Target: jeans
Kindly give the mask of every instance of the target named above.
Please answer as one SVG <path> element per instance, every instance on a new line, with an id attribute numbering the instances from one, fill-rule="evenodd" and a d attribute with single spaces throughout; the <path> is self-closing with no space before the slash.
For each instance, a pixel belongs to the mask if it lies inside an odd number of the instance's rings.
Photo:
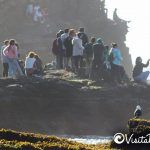
<path id="1" fill-rule="evenodd" d="M 8 70 L 8 76 L 11 77 L 15 77 L 17 72 L 17 70 L 19 74 L 22 75 L 23 75 L 23 73 L 16 58 L 8 58 L 9 69 Z"/>
<path id="2" fill-rule="evenodd" d="M 150 73 L 149 71 L 145 71 L 147 72 L 142 72 L 141 74 L 136 77 L 134 77 L 135 82 L 136 81 L 140 81 L 143 82 L 147 81 L 147 79 Z"/>
<path id="3" fill-rule="evenodd" d="M 81 58 L 83 58 L 79 55 L 77 56 L 73 56 L 74 63 L 75 71 L 76 72 L 78 72 L 79 67 L 81 67 Z"/>

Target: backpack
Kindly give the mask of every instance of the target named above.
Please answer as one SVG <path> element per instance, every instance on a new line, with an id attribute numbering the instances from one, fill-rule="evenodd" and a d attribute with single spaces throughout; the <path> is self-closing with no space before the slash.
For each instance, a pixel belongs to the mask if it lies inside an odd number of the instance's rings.
<path id="1" fill-rule="evenodd" d="M 54 55 L 58 55 L 59 53 L 59 49 L 58 40 L 56 38 L 53 42 L 52 47 L 52 51 Z"/>

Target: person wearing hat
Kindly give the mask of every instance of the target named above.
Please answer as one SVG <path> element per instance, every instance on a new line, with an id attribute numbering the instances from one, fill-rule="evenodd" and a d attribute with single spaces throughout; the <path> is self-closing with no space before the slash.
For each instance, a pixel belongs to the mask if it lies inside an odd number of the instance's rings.
<path id="1" fill-rule="evenodd" d="M 149 62 L 150 60 L 149 58 L 146 64 L 143 64 L 142 62 L 142 58 L 141 57 L 137 57 L 136 60 L 136 64 L 133 70 L 133 77 L 134 81 L 139 82 L 146 82 L 148 77 L 150 73 L 149 71 L 147 71 L 143 72 L 143 68 L 145 68 L 149 66 Z"/>
<path id="2" fill-rule="evenodd" d="M 100 80 L 102 79 L 102 75 L 103 59 L 103 55 L 105 48 L 103 42 L 101 38 L 98 38 L 96 42 L 93 46 L 93 56 L 92 65 L 90 77 L 92 79 Z"/>

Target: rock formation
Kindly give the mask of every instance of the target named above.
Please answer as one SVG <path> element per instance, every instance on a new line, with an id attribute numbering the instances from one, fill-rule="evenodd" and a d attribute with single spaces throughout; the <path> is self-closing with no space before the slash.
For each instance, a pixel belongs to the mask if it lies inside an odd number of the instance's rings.
<path id="1" fill-rule="evenodd" d="M 122 23 L 122 22 L 119 23 L 112 20 L 108 19 L 107 14 L 107 10 L 105 6 L 105 0 L 46 0 L 37 0 L 43 8 L 47 6 L 49 13 L 49 18 L 47 22 L 43 24 L 38 25 L 31 22 L 26 18 L 25 13 L 26 6 L 29 0 L 19 1 L 21 0 L 10 0 L 12 1 L 6 0 L 4 1 L 2 0 L 0 6 L 1 6 L 0 13 L 1 22 L 0 25 L 0 40 L 2 41 L 7 38 L 16 38 L 21 45 L 21 50 L 24 57 L 27 52 L 27 50 L 32 49 L 37 50 L 43 59 L 45 63 L 52 57 L 50 51 L 50 46 L 52 41 L 55 37 L 55 33 L 60 29 L 64 29 L 66 27 L 78 29 L 78 27 L 82 26 L 86 28 L 86 32 L 87 32 L 89 36 L 93 36 L 102 37 L 106 45 L 112 42 L 117 42 L 123 54 L 125 70 L 127 71 L 128 75 L 131 75 L 132 68 L 132 64 L 131 57 L 129 53 L 129 48 L 125 44 L 126 39 L 126 35 L 128 31 L 128 27 L 126 22 Z M 49 33 L 48 35 L 46 30 L 48 26 Z"/>

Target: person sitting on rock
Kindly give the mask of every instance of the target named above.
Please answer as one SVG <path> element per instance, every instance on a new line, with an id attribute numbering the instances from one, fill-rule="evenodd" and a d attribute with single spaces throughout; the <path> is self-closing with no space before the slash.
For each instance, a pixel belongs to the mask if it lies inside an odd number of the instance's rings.
<path id="1" fill-rule="evenodd" d="M 32 1 L 27 5 L 26 12 L 26 16 L 29 17 L 33 17 L 34 11 L 34 5 Z"/>
<path id="2" fill-rule="evenodd" d="M 148 77 L 150 73 L 149 71 L 147 71 L 143 72 L 143 68 L 148 67 L 149 66 L 149 62 L 150 60 L 149 58 L 146 64 L 143 64 L 142 62 L 142 58 L 141 57 L 137 57 L 136 60 L 136 64 L 133 70 L 133 77 L 134 81 L 139 82 L 146 82 Z"/>
<path id="3" fill-rule="evenodd" d="M 140 106 L 141 105 L 137 105 L 134 113 L 135 118 L 140 118 L 138 117 L 142 116 L 142 110 Z"/>
<path id="4" fill-rule="evenodd" d="M 43 15 L 42 12 L 41 8 L 37 3 L 34 7 L 34 22 L 37 22 L 44 23 Z"/>
<path id="5" fill-rule="evenodd" d="M 25 64 L 25 72 L 27 76 L 32 76 L 34 72 L 36 69 L 36 64 L 35 63 L 36 59 L 34 58 L 35 54 L 34 52 L 29 52 L 28 56 L 26 57 Z"/>
<path id="6" fill-rule="evenodd" d="M 35 63 L 36 67 L 36 71 L 35 69 L 34 74 L 42 75 L 43 72 L 42 61 L 38 55 L 36 53 L 34 56 L 35 60 L 36 59 Z"/>

